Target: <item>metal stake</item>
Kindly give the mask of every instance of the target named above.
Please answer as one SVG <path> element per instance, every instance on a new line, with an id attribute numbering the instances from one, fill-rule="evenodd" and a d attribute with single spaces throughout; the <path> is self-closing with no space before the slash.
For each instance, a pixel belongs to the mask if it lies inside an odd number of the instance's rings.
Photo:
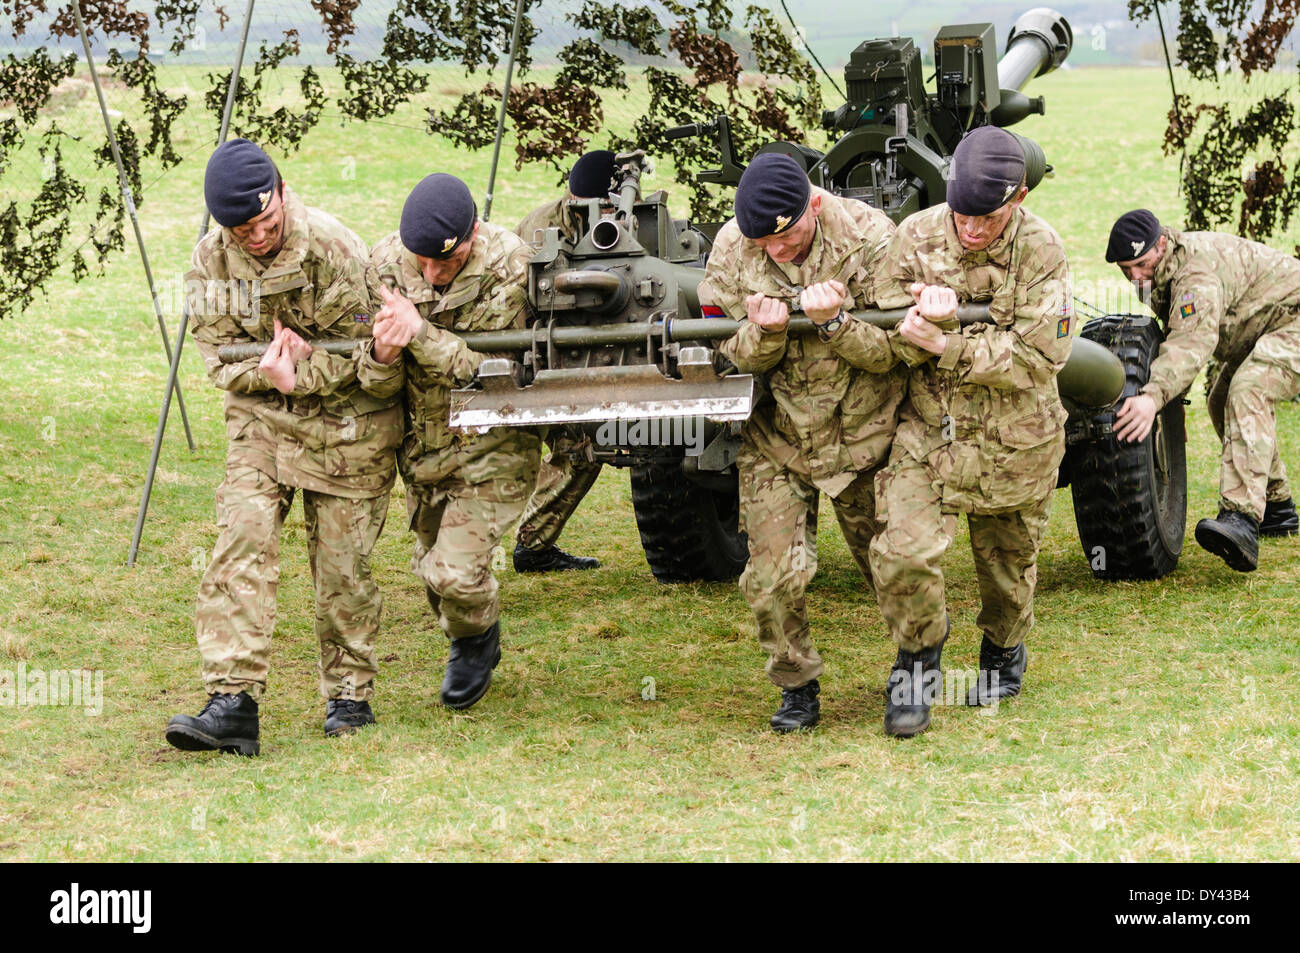
<path id="1" fill-rule="evenodd" d="M 490 219 L 496 175 L 504 128 L 506 109 L 521 28 L 524 7 L 526 0 L 516 0 L 516 8 L 506 76 L 498 118 L 492 162 L 482 218 L 485 222 Z"/>
<path id="2" fill-rule="evenodd" d="M 164 347 L 169 363 L 172 356 L 172 350 L 138 217 L 137 211 L 113 127 L 108 112 L 108 108 L 95 65 L 79 2 L 74 2 L 72 7 L 104 123 L 112 154 L 117 170 L 123 203 L 130 216 Z M 176 397 L 180 410 L 188 445 L 191 452 L 196 449 L 178 380 L 175 384 Z"/>
<path id="3" fill-rule="evenodd" d="M 138 551 L 170 408 L 171 395 L 178 377 L 179 365 L 190 313 L 188 295 L 186 295 L 177 337 L 177 344 L 173 351 L 168 382 L 160 413 L 145 485 L 142 496 L 128 559 L 128 567 L 133 567 Z M 228 131 L 254 7 L 254 0 L 248 0 L 236 62 L 230 80 L 217 145 L 225 141 Z M 205 213 L 199 233 L 200 241 L 207 231 L 209 223 L 209 213 Z"/>

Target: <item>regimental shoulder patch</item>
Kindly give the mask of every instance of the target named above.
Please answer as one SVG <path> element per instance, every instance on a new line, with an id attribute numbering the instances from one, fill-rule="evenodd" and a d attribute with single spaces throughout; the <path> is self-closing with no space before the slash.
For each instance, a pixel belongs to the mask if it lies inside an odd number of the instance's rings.
<path id="1" fill-rule="evenodd" d="M 776 218 L 776 226 L 773 231 L 773 235 L 780 232 L 790 224 L 791 218 L 788 216 L 784 216 L 778 215 Z"/>
<path id="2" fill-rule="evenodd" d="M 457 243 L 457 239 L 454 237 L 445 239 L 442 251 L 445 254 L 451 251 Z"/>
<path id="3" fill-rule="evenodd" d="M 1058 321 L 1057 330 L 1057 338 L 1070 337 L 1070 316 L 1062 316 Z"/>
<path id="4" fill-rule="evenodd" d="M 725 317 L 725 312 L 720 306 L 709 304 L 701 304 L 701 314 L 703 318 L 710 319 L 719 319 Z"/>
<path id="5" fill-rule="evenodd" d="M 1187 318 L 1193 315 L 1196 311 L 1194 302 L 1190 301 L 1185 296 L 1184 300 L 1188 303 L 1185 303 L 1181 306 L 1180 311 L 1182 317 Z"/>
<path id="6" fill-rule="evenodd" d="M 269 191 L 258 193 L 258 197 L 262 211 L 265 211 L 272 196 L 273 192 L 269 190 Z"/>

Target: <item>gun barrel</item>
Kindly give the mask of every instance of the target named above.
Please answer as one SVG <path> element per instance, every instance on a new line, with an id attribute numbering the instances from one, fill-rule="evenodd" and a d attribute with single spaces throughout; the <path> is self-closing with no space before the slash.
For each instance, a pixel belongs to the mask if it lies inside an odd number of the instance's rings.
<path id="1" fill-rule="evenodd" d="M 1022 15 L 1013 26 L 1008 38 L 1006 52 L 998 64 L 998 83 L 1001 88 L 1020 91 L 1033 78 L 1047 74 L 1061 65 L 1070 53 L 1072 46 L 1072 29 L 1061 14 L 1048 8 L 1035 8 Z"/>

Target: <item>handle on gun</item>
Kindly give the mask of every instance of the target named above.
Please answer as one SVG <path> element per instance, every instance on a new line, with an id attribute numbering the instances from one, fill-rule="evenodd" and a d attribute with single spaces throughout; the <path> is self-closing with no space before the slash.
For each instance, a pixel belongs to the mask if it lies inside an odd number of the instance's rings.
<path id="1" fill-rule="evenodd" d="M 671 140 L 705 135 L 712 132 L 714 124 L 710 122 L 703 123 L 692 123 L 669 128 L 664 133 L 664 139 Z"/>

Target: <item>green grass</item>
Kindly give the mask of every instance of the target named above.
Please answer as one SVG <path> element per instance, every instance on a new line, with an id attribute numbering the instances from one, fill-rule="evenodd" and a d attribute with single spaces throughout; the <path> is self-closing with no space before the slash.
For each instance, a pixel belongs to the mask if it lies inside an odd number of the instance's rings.
<path id="1" fill-rule="evenodd" d="M 843 859 L 1282 860 L 1300 856 L 1300 716 L 1295 623 L 1296 541 L 1265 542 L 1260 571 L 1243 578 L 1189 541 L 1177 572 L 1159 582 L 1104 585 L 1092 579 L 1075 536 L 1069 491 L 1057 493 L 1043 550 L 1026 694 L 988 717 L 960 708 L 937 709 L 933 730 L 908 743 L 882 737 L 883 685 L 893 652 L 874 604 L 864 593 L 834 521 L 822 520 L 820 572 L 809 594 L 809 612 L 826 667 L 822 725 L 812 736 L 774 737 L 765 726 L 779 696 L 765 679 L 750 613 L 734 585 L 658 586 L 639 550 L 626 475 L 607 470 L 561 541 L 604 562 L 599 572 L 539 578 L 501 572 L 505 653 L 490 694 L 467 714 L 453 714 L 436 704 L 446 645 L 408 568 L 413 537 L 403 527 L 400 489 L 373 560 L 386 599 L 375 729 L 337 742 L 323 739 L 302 519 L 296 508 L 284 533 L 280 611 L 262 723 L 263 757 L 250 760 L 176 752 L 161 737 L 166 718 L 201 706 L 192 601 L 215 534 L 213 502 L 225 455 L 220 399 L 187 346 L 182 379 L 199 449 L 192 456 L 172 419 L 137 568 L 124 568 L 166 371 L 138 261 L 123 254 L 104 278 L 75 285 L 61 278 L 46 298 L 0 331 L 0 670 L 92 668 L 105 672 L 103 715 L 56 707 L 0 708 L 0 858 L 16 860 L 333 859 Z M 1100 256 L 1113 217 L 1138 204 L 1177 221 L 1176 162 L 1158 153 L 1167 100 L 1159 71 L 1060 72 L 1038 83 L 1049 113 L 1021 127 L 1043 144 L 1059 172 L 1031 196 L 1031 206 L 1059 230 L 1090 299 L 1120 288 Z M 320 131 L 282 167 L 289 182 L 373 242 L 392 229 L 409 186 L 430 170 L 456 171 L 482 193 L 489 155 L 458 152 L 422 135 L 414 108 L 381 129 L 354 124 Z M 190 162 L 156 182 L 141 213 L 156 272 L 166 281 L 183 271 L 201 210 L 202 141 L 186 141 Z M 964 670 L 976 666 L 978 596 L 964 531 L 946 561 L 954 628 L 945 663 Z M 1189 525 L 1216 506 L 1217 447 L 1197 388 L 1189 414 Z M 510 223 L 551 194 L 549 174 L 506 170 L 493 218 Z M 1291 403 L 1278 408 L 1284 458 L 1296 461 L 1300 413 Z"/>

